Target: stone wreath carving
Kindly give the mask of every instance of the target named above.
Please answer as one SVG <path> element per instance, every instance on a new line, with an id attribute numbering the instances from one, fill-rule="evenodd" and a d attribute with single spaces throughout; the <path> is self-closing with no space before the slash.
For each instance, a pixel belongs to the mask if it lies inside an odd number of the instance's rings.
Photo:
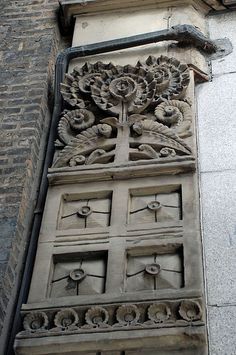
<path id="1" fill-rule="evenodd" d="M 186 101 L 185 95 L 190 79 L 190 75 L 187 65 L 181 63 L 176 59 L 163 56 L 158 58 L 151 56 L 143 63 L 139 62 L 134 66 L 129 65 L 121 66 L 99 62 L 92 64 L 86 63 L 82 68 L 75 68 L 71 74 L 66 74 L 64 82 L 61 86 L 61 91 L 66 107 L 62 113 L 58 126 L 58 139 L 55 144 L 59 151 L 52 167 L 74 167 L 78 165 L 103 164 L 119 161 L 156 159 L 161 160 L 172 160 L 179 156 L 187 156 L 192 154 L 191 149 L 183 139 L 191 135 L 192 115 L 191 106 Z M 127 144 L 127 157 L 119 148 Z"/>

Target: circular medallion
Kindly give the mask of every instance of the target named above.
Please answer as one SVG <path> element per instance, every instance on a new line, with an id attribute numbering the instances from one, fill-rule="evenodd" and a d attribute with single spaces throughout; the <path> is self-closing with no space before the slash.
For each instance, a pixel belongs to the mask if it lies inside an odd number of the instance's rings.
<path id="1" fill-rule="evenodd" d="M 137 88 L 137 86 L 135 82 L 132 78 L 128 77 L 120 77 L 122 78 L 117 78 L 112 80 L 109 86 L 109 89 L 112 95 L 117 98 L 121 99 L 125 101 L 131 98 L 135 95 Z"/>
<path id="2" fill-rule="evenodd" d="M 161 269 L 160 265 L 156 263 L 151 263 L 153 264 L 147 264 L 145 268 L 145 272 L 149 274 L 150 275 L 156 276 L 160 273 Z"/>
<path id="3" fill-rule="evenodd" d="M 90 206 L 85 206 L 87 205 L 83 206 L 77 211 L 77 215 L 80 217 L 85 218 L 89 216 L 92 212 L 92 210 Z"/>
<path id="4" fill-rule="evenodd" d="M 86 272 L 81 268 L 79 269 L 75 269 L 71 271 L 69 275 L 72 280 L 75 281 L 82 281 L 86 276 Z"/>
<path id="5" fill-rule="evenodd" d="M 161 203 L 158 201 L 152 201 L 147 204 L 147 208 L 150 210 L 155 211 L 159 210 L 161 207 Z"/>

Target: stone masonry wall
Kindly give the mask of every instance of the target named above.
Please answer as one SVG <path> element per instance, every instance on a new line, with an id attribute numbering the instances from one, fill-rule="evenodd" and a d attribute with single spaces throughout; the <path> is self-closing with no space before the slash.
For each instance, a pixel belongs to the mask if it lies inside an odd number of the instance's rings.
<path id="1" fill-rule="evenodd" d="M 39 173 L 46 141 L 49 122 L 51 117 L 52 103 L 53 72 L 56 56 L 63 46 L 57 26 L 57 14 L 58 4 L 57 0 L 2 0 L 0 6 L 1 17 L 0 30 L 1 39 L 0 46 L 0 158 L 0 173 L 1 177 L 0 188 L 0 290 L 0 328 L 2 332 L 2 341 L 0 341 L 0 353 L 4 354 L 1 348 L 5 342 L 5 338 L 11 323 L 11 314 L 13 309 L 22 270 L 22 262 L 27 243 L 27 237 L 29 230 L 37 195 L 37 188 L 39 181 Z"/>

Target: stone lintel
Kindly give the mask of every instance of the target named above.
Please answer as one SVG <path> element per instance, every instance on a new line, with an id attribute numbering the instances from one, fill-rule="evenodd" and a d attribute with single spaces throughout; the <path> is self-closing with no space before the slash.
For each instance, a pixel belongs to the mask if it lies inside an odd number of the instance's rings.
<path id="1" fill-rule="evenodd" d="M 192 6 L 199 11 L 206 14 L 211 11 L 218 10 L 223 10 L 227 8 L 218 0 L 209 0 L 205 1 L 199 0 L 164 0 L 160 1 L 156 0 L 146 0 L 145 3 L 141 0 L 132 0 L 128 1 L 124 0 L 116 1 L 118 0 L 104 0 L 100 1 L 94 0 L 60 0 L 61 11 L 63 22 L 66 28 L 70 26 L 75 16 L 87 14 L 102 13 L 111 11 L 124 10 L 134 8 L 145 8 L 149 7 L 162 8 L 174 7 L 191 5 Z"/>

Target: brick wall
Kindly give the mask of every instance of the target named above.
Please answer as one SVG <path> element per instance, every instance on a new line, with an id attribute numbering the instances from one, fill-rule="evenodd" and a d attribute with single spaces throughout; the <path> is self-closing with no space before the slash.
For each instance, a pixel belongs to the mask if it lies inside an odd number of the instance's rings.
<path id="1" fill-rule="evenodd" d="M 58 28 L 56 11 L 58 7 L 58 0 L 1 0 L 0 9 L 1 16 L 0 31 L 1 40 L 0 45 L 0 172 L 1 176 L 0 185 L 0 318 L 0 327 L 2 335 L 0 351 L 2 355 L 1 346 L 4 344 L 10 323 L 22 271 L 22 264 L 34 208 L 39 180 L 39 176 L 47 134 L 48 127 L 51 116 L 52 104 L 53 71 L 56 55 L 66 43 L 60 37 Z"/>

